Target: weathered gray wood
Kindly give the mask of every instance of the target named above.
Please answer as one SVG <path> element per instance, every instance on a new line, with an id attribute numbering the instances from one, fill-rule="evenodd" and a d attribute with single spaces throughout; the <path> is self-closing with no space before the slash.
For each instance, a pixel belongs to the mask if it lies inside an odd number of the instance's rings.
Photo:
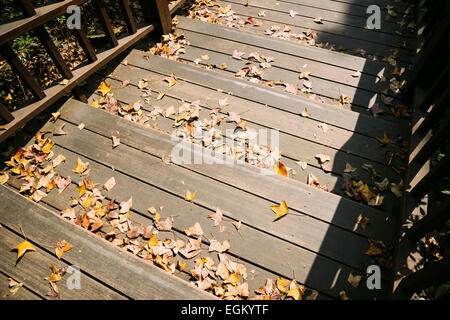
<path id="1" fill-rule="evenodd" d="M 351 55 L 335 51 L 321 49 L 313 46 L 301 45 L 291 41 L 288 41 L 255 33 L 243 32 L 234 28 L 226 28 L 222 26 L 184 17 L 178 17 L 179 22 L 176 29 L 188 30 L 199 33 L 210 35 L 220 39 L 225 39 L 262 48 L 269 48 L 275 51 L 307 59 L 329 64 L 335 66 L 351 70 L 363 72 L 374 76 L 378 75 L 383 68 L 387 74 L 391 73 L 394 69 L 390 65 L 365 58 Z"/>
<path id="2" fill-rule="evenodd" d="M 80 250 L 67 252 L 65 260 L 69 263 L 79 266 L 81 270 L 94 276 L 101 281 L 135 299 L 207 299 L 213 297 L 205 293 L 153 266 L 149 265 L 128 253 L 118 250 L 111 244 L 98 238 L 90 232 L 68 222 L 39 205 L 21 196 L 8 188 L 0 186 L 0 194 L 4 203 L 3 207 L 4 211 L 0 219 L 1 223 L 18 232 L 20 224 L 26 230 L 28 240 L 39 243 L 55 243 L 64 239 Z M 110 268 L 105 267 L 105 261 L 109 261 Z M 58 228 L 53 227 L 58 224 Z"/>
<path id="3" fill-rule="evenodd" d="M 367 90 L 363 88 L 347 85 L 327 80 L 321 77 L 311 75 L 312 88 L 311 92 L 326 98 L 327 105 L 333 105 L 337 108 L 337 102 L 332 100 L 339 98 L 340 93 L 350 97 L 352 104 L 350 108 L 354 112 L 368 113 L 368 108 L 376 103 L 381 103 L 381 96 L 375 92 Z M 210 58 L 209 60 L 200 64 L 211 64 L 219 66 L 223 63 L 227 64 L 226 72 L 233 76 L 242 68 L 248 66 L 245 61 L 238 61 L 232 58 L 233 46 L 228 47 L 229 54 L 220 53 L 201 48 L 190 46 L 185 54 L 181 55 L 180 59 L 192 62 L 206 53 Z M 286 83 L 297 85 L 301 90 L 303 81 L 299 79 L 299 72 L 277 67 L 275 63 L 271 68 L 265 69 L 263 78 L 264 82 L 272 80 L 277 81 L 281 80 Z M 373 89 L 381 92 L 381 88 L 384 84 L 373 85 Z M 341 79 L 345 79 L 346 73 L 351 78 L 350 72 L 342 72 Z M 275 87 L 276 90 L 282 91 L 286 88 L 283 85 Z M 371 87 L 364 80 L 362 80 L 362 86 Z M 299 93 L 306 98 L 311 95 Z M 235 46 L 239 49 L 246 49 L 242 46 Z M 220 48 L 220 44 L 214 45 Z"/>
<path id="4" fill-rule="evenodd" d="M 341 150 L 335 150 L 328 147 L 329 143 L 324 141 L 322 146 L 311 141 L 304 141 L 284 132 L 284 126 L 292 122 L 288 117 L 284 121 L 282 116 L 279 121 L 283 123 L 272 128 L 280 129 L 280 151 L 283 157 L 281 161 L 287 166 L 296 170 L 296 175 L 291 174 L 290 178 L 306 183 L 309 173 L 314 174 L 319 180 L 321 184 L 325 184 L 335 193 L 344 195 L 341 185 L 345 182 L 341 175 L 344 171 L 347 162 L 360 168 L 354 175 L 354 179 L 366 181 L 372 187 L 370 173 L 366 170 L 362 169 L 361 166 L 368 163 L 372 165 L 378 173 L 395 181 L 398 180 L 398 176 L 392 169 L 370 160 L 370 156 L 366 159 L 361 159 L 358 155 L 357 146 L 352 153 L 345 144 Z M 113 88 L 114 97 L 124 104 L 132 104 L 137 101 L 141 91 L 131 84 L 126 87 L 121 87 L 121 82 L 108 78 L 108 82 Z M 174 99 L 170 96 L 179 90 L 180 81 L 171 89 L 162 100 L 153 102 L 164 109 L 170 106 L 177 106 L 182 102 Z M 315 156 L 320 153 L 326 153 L 332 157 L 332 163 L 331 174 L 324 173 Z M 223 109 L 236 112 L 243 111 L 242 118 L 248 120 L 251 112 L 245 112 L 249 102 L 237 100 L 231 107 L 227 106 Z M 174 118 L 160 117 L 155 121 L 150 122 L 163 130 L 172 131 Z M 391 194 L 387 192 L 383 208 L 389 212 L 396 212 L 398 208 L 398 201 Z M 207 118 L 210 110 L 215 106 L 215 100 L 205 104 L 201 102 L 200 106 L 205 109 L 200 111 L 200 119 Z M 205 94 L 197 87 L 189 90 L 194 94 L 189 101 L 205 98 Z M 384 161 L 384 150 L 373 144 L 374 157 Z M 234 130 L 234 124 L 222 122 L 217 128 L 227 135 L 226 130 Z M 256 130 L 270 130 L 271 127 L 263 127 L 255 123 L 253 117 L 247 127 Z M 300 160 L 307 162 L 309 166 L 307 170 L 302 170 L 296 162 Z M 274 117 L 273 111 L 268 112 L 263 109 L 251 114 L 256 115 L 265 113 L 269 116 Z M 314 127 L 309 128 L 301 126 L 296 132 L 302 132 L 310 130 L 315 131 Z M 359 155 L 369 146 L 361 144 Z M 148 107 L 144 103 L 143 110 L 151 111 L 153 107 Z M 101 96 L 95 96 L 90 98 L 98 100 Z M 140 78 L 137 74 L 135 85 Z M 154 88 L 157 82 L 152 82 Z M 318 137 L 324 134 L 317 133 Z M 134 74 L 128 71 L 128 75 Z M 162 86 L 167 87 L 166 82 Z"/>
<path id="5" fill-rule="evenodd" d="M 83 161 L 89 161 L 93 164 L 94 159 L 106 166 L 115 166 L 114 177 L 119 179 L 125 175 L 134 177 L 140 181 L 146 181 L 159 189 L 178 197 L 178 201 L 167 199 L 168 195 L 161 196 L 137 181 L 126 182 L 122 178 L 114 189 L 119 201 L 133 195 L 133 200 L 140 212 L 145 212 L 150 205 L 164 205 L 164 212 L 176 215 L 175 222 L 177 229 L 183 229 L 192 225 L 195 221 L 199 221 L 206 232 L 212 224 L 205 214 L 214 212 L 218 206 L 227 217 L 242 221 L 244 225 L 249 227 L 241 228 L 240 233 L 245 241 L 238 235 L 231 238 L 231 234 L 217 235 L 220 240 L 231 239 L 232 252 L 248 261 L 268 268 L 274 272 L 288 277 L 293 267 L 297 278 L 299 271 L 303 276 L 307 285 L 318 290 L 337 296 L 339 286 L 329 288 L 330 281 L 323 281 L 323 277 L 330 280 L 334 277 L 338 269 L 342 268 L 338 281 L 342 281 L 340 288 L 342 288 L 350 271 L 344 266 L 323 258 L 330 255 L 353 256 L 348 263 L 361 265 L 354 271 L 360 273 L 371 259 L 363 254 L 368 245 L 366 240 L 359 241 L 351 233 L 345 232 L 339 241 L 333 240 L 335 234 L 344 232 L 326 224 L 319 224 L 308 217 L 299 218 L 300 225 L 287 220 L 280 220 L 276 225 L 272 224 L 273 214 L 268 206 L 272 203 L 253 197 L 239 197 L 239 193 L 222 191 L 210 185 L 202 188 L 205 183 L 205 178 L 200 181 L 193 175 L 186 177 L 177 167 L 164 165 L 157 157 L 145 157 L 122 144 L 107 154 L 105 149 L 110 149 L 110 140 L 103 138 L 104 142 L 98 141 L 93 134 L 87 133 L 94 128 L 86 122 L 86 128 L 80 132 L 78 128 L 68 123 L 64 126 L 68 133 L 63 145 L 68 148 L 77 148 L 77 152 L 84 154 L 88 153 L 89 158 L 81 157 Z M 184 200 L 184 193 L 187 187 L 198 192 L 194 203 L 210 209 L 199 217 L 195 212 L 200 211 L 199 207 L 189 208 Z M 309 242 L 308 251 L 291 244 L 300 240 L 304 243 Z M 357 296 L 361 294 L 371 296 L 375 293 L 359 287 Z M 260 230 L 275 229 L 277 233 L 274 237 Z M 264 250 L 256 250 L 261 241 L 265 242 Z M 68 173 L 74 165 L 75 156 L 72 156 L 72 162 L 67 169 Z M 94 150 L 88 141 L 92 141 L 96 146 L 98 153 Z M 316 255 L 312 252 L 313 248 L 319 249 L 320 254 Z M 93 175 L 97 170 L 94 165 L 91 169 Z M 275 250 L 281 251 L 275 256 L 271 253 Z M 53 137 L 56 142 L 61 143 L 59 137 Z M 131 190 L 141 190 L 138 194 Z M 83 148 L 80 144 L 85 144 L 87 148 Z M 222 197 L 226 193 L 230 198 Z M 228 224 L 227 228 L 235 228 Z M 281 237 L 289 239 L 283 241 Z M 267 250 L 270 246 L 274 250 Z M 120 185 L 120 189 L 115 190 Z"/>
<path id="6" fill-rule="evenodd" d="M 322 17 L 325 24 L 329 22 L 333 22 L 353 27 L 362 28 L 366 25 L 368 15 L 361 15 L 364 11 L 360 6 L 359 9 L 360 16 L 351 14 L 351 9 L 354 9 L 358 7 L 347 5 L 346 7 L 350 12 L 346 10 L 342 10 L 339 12 L 326 9 L 327 5 L 336 6 L 332 1 L 322 1 L 322 3 L 314 3 L 305 1 L 285 3 L 287 2 L 268 0 L 258 0 L 256 1 L 249 1 L 249 7 L 258 9 L 259 10 L 269 10 L 282 12 L 288 14 L 290 10 L 295 10 L 302 16 L 313 19 L 318 17 Z M 401 31 L 400 26 L 388 20 L 395 20 L 383 10 L 382 20 L 383 28 L 377 32 L 380 32 L 390 34 L 395 34 L 395 31 Z M 234 3 L 244 4 L 246 0 L 227 0 Z M 285 22 L 289 22 L 289 17 Z M 311 6 L 311 4 L 316 6 L 317 7 Z"/>
<path id="7" fill-rule="evenodd" d="M 402 36 L 387 34 L 363 29 L 363 25 L 359 28 L 345 25 L 338 23 L 327 21 L 323 24 L 318 24 L 313 21 L 315 17 L 307 17 L 301 16 L 301 12 L 294 17 L 290 17 L 289 13 L 289 9 L 285 12 L 280 12 L 269 10 L 266 11 L 265 17 L 257 17 L 257 10 L 249 6 L 244 6 L 246 0 L 231 0 L 227 1 L 222 1 L 222 7 L 230 4 L 232 10 L 243 16 L 253 16 L 260 20 L 275 22 L 309 28 L 319 31 L 324 31 L 337 34 L 344 35 L 349 38 L 363 40 L 367 42 L 367 43 L 372 42 L 389 46 L 393 48 L 397 48 L 401 51 L 407 51 L 401 48 Z M 273 3 L 272 7 L 276 5 Z"/>
<path id="8" fill-rule="evenodd" d="M 62 260 L 58 260 L 54 252 L 46 246 L 56 246 L 56 243 L 43 242 L 34 244 L 36 251 L 26 253 L 20 261 L 16 264 L 17 252 L 10 249 L 16 246 L 25 240 L 22 237 L 6 229 L 3 225 L 0 229 L 0 269 L 5 272 L 17 281 L 23 282 L 25 286 L 47 299 L 53 299 L 45 295 L 50 291 L 49 283 L 44 279 L 51 274 L 51 266 L 52 264 L 59 268 L 70 266 L 64 261 L 71 253 L 71 251 L 65 253 Z M 124 296 L 116 292 L 82 272 L 80 281 L 81 289 L 69 289 L 66 284 L 66 280 L 71 275 L 67 275 L 57 284 L 60 290 L 60 298 L 66 300 L 89 300 L 93 299 L 112 300 L 119 300 L 126 299 Z M 75 247 L 71 250 L 80 250 Z M 20 199 L 20 201 L 25 201 L 25 199 Z M 27 225 L 25 228 L 27 235 Z M 65 240 L 61 238 L 59 241 Z"/>
<path id="9" fill-rule="evenodd" d="M 405 136 L 406 127 L 402 125 L 392 126 L 390 122 L 338 108 L 326 105 L 301 97 L 290 94 L 277 91 L 262 85 L 256 84 L 229 76 L 220 75 L 210 72 L 206 73 L 201 69 L 176 62 L 156 56 L 151 56 L 148 60 L 143 58 L 144 52 L 137 50 L 133 50 L 127 58 L 128 64 L 153 71 L 153 72 L 166 73 L 168 69 L 182 79 L 188 79 L 192 82 L 211 88 L 223 90 L 225 92 L 230 92 L 234 95 L 245 98 L 252 101 L 264 104 L 299 115 L 300 115 L 306 107 L 311 115 L 310 118 L 314 119 L 349 130 L 370 136 L 382 137 L 384 132 L 393 137 L 399 136 Z"/>
<path id="10" fill-rule="evenodd" d="M 320 122 L 304 117 L 297 117 L 285 112 L 248 101 L 244 99 L 201 87 L 179 79 L 177 85 L 167 90 L 167 82 L 157 79 L 161 77 L 156 74 L 152 74 L 120 65 L 116 70 L 115 75 L 131 81 L 129 86 L 123 87 L 120 82 L 111 78 L 107 80 L 112 86 L 115 97 L 124 102 L 131 104 L 141 100 L 141 91 L 138 87 L 138 81 L 143 78 L 150 79 L 152 88 L 156 91 L 165 92 L 166 96 L 161 100 L 152 100 L 151 105 L 163 106 L 178 105 L 183 101 L 193 101 L 200 100 L 200 106 L 208 111 L 218 106 L 218 99 L 226 98 L 229 105 L 222 108 L 222 113 L 226 116 L 231 111 L 240 114 L 241 118 L 249 122 L 248 126 L 253 129 L 280 130 L 280 143 L 287 143 L 287 141 L 296 141 L 295 136 L 309 141 L 300 141 L 285 145 L 286 149 L 279 149 L 283 153 L 290 155 L 297 154 L 297 160 L 308 159 L 312 165 L 317 163 L 314 152 L 320 150 L 330 155 L 341 151 L 343 156 L 336 156 L 337 160 L 346 159 L 349 163 L 365 161 L 373 164 L 380 170 L 380 174 L 391 175 L 393 171 L 385 166 L 384 152 L 389 151 L 396 152 L 400 150 L 394 145 L 384 148 L 380 148 L 380 143 L 375 139 L 350 132 L 337 127 L 329 127 L 326 134 L 320 127 Z M 341 174 L 345 168 L 345 162 L 332 168 Z M 221 129 L 234 129 L 232 124 L 224 122 L 219 125 Z M 144 102 L 144 107 L 150 111 L 154 110 Z M 208 112 L 204 111 L 206 117 Z"/>
<path id="11" fill-rule="evenodd" d="M 65 190 L 62 194 L 52 192 L 45 198 L 40 201 L 50 205 L 58 210 L 66 209 L 71 197 L 78 193 L 75 188 L 77 184 L 72 169 L 78 157 L 83 161 L 90 161 L 91 179 L 101 184 L 112 176 L 116 178 L 116 185 L 108 194 L 106 200 L 115 199 L 122 202 L 133 196 L 133 206 L 130 212 L 130 219 L 133 224 L 145 226 L 152 224 L 153 216 L 148 213 L 148 206 L 158 207 L 165 206 L 161 212 L 163 219 L 167 216 L 174 215 L 174 230 L 177 239 L 188 241 L 183 230 L 192 226 L 196 222 L 200 223 L 204 232 L 208 237 L 213 236 L 220 241 L 230 240 L 231 248 L 228 252 L 233 261 L 242 261 L 249 272 L 254 269 L 254 273 L 249 273 L 249 287 L 252 291 L 262 286 L 267 278 L 275 279 L 281 274 L 287 278 L 292 277 L 291 270 L 280 266 L 278 258 L 270 255 L 270 251 L 261 252 L 255 249 L 261 241 L 261 237 L 266 237 L 267 245 L 272 245 L 282 252 L 291 253 L 285 255 L 286 266 L 298 265 L 301 256 L 301 261 L 310 265 L 315 259 L 313 253 L 288 243 L 280 239 L 270 237 L 244 223 L 238 233 L 230 222 L 236 221 L 234 216 L 226 216 L 222 224 L 227 229 L 221 234 L 208 217 L 215 210 L 208 210 L 201 206 L 193 205 L 181 198 L 140 181 L 118 171 L 114 171 L 103 165 L 58 146 L 55 146 L 51 149 L 66 156 L 66 162 L 58 166 L 58 173 L 65 177 L 70 176 L 74 177 L 74 181 Z M 217 261 L 216 254 L 206 252 L 208 242 L 203 240 L 205 252 L 201 252 L 201 256 L 208 256 Z M 7 182 L 17 189 L 21 185 L 20 181 L 13 177 Z M 296 272 L 300 272 L 304 281 L 309 271 L 301 266 Z M 186 270 L 193 269 L 193 259 L 188 260 L 180 259 L 188 264 Z M 333 274 L 334 269 L 324 269 L 323 272 Z M 320 290 L 330 291 L 328 287 L 321 285 Z M 328 299 L 329 297 L 321 294 L 319 299 Z M 259 265 L 274 270 L 273 272 L 263 269 Z M 110 231 L 104 226 L 100 230 L 104 232 Z M 167 233 L 161 233 L 159 238 L 163 239 Z M 332 266 L 339 266 L 334 262 L 330 262 Z M 331 293 L 337 297 L 337 292 Z M 140 189 L 139 193 L 133 192 Z M 245 241 L 242 240 L 245 235 Z"/>
<path id="12" fill-rule="evenodd" d="M 196 55 L 196 50 L 191 50 L 192 46 L 223 54 L 229 56 L 222 62 L 227 64 L 227 71 L 230 67 L 234 71 L 233 65 L 244 67 L 248 60 L 238 61 L 232 58 L 233 51 L 236 50 L 246 52 L 245 59 L 250 52 L 257 52 L 267 57 L 272 57 L 275 59 L 271 63 L 272 67 L 264 70 L 264 79 L 267 71 L 271 74 L 279 72 L 278 68 L 295 72 L 297 75 L 296 82 L 301 82 L 298 77 L 300 71 L 306 71 L 311 72 L 311 78 L 314 92 L 316 85 L 320 85 L 320 79 L 332 82 L 332 85 L 341 88 L 343 94 L 346 86 L 354 87 L 358 89 L 364 89 L 370 92 L 375 92 L 380 93 L 388 87 L 388 83 L 378 81 L 377 77 L 367 74 L 363 74 L 359 77 L 352 76 L 356 71 L 333 66 L 325 63 L 318 63 L 312 60 L 295 57 L 275 51 L 267 47 L 263 48 L 256 47 L 241 43 L 224 39 L 219 41 L 213 36 L 202 34 L 181 29 L 176 33 L 184 33 L 189 43 L 187 53 L 179 57 L 183 58 L 191 52 Z M 209 60 L 205 62 L 215 64 L 215 61 Z M 307 46 L 300 46 L 298 51 L 301 52 L 301 49 Z M 363 106 L 367 109 L 367 104 Z M 338 86 L 343 83 L 344 86 Z M 334 91 L 332 97 L 335 97 Z M 304 64 L 307 67 L 303 68 Z M 362 69 L 357 71 L 363 71 Z"/>
<path id="13" fill-rule="evenodd" d="M 317 190 L 303 184 L 292 182 L 287 185 L 284 177 L 273 175 L 269 176 L 261 175 L 258 169 L 248 165 L 235 165 L 231 167 L 224 165 L 220 165 L 220 170 L 216 169 L 216 165 L 181 165 L 185 167 L 244 190 L 248 190 L 274 202 L 278 202 L 282 199 L 289 203 L 291 208 L 350 230 L 354 228 L 356 219 L 362 211 L 373 221 L 374 227 L 379 223 L 385 226 L 383 232 L 376 235 L 385 239 L 390 237 L 386 230 L 390 228 L 389 219 L 382 211 L 365 206 L 347 199 L 341 198 L 335 195 Z M 108 137 L 119 130 L 122 143 L 135 147 L 159 157 L 165 154 L 170 154 L 176 143 L 168 136 L 142 126 L 137 126 L 126 120 L 116 117 L 73 100 L 63 105 L 61 118 L 72 123 L 78 123 L 82 121 L 94 131 Z M 58 143 L 69 143 L 73 138 L 69 135 L 55 138 Z M 217 185 L 230 191 L 217 192 L 219 195 L 234 191 L 224 185 Z M 370 232 L 378 232 L 375 228 L 361 232 L 366 235 Z M 89 112 L 94 112 L 95 116 L 83 118 Z M 114 130 L 110 126 L 103 123 L 114 123 Z M 342 210 L 346 214 L 338 214 L 335 210 Z M 270 207 L 264 211 L 271 215 Z M 97 139 L 95 135 L 86 140 Z M 83 148 L 91 152 L 86 144 Z M 143 139 L 133 139 L 139 135 Z M 194 176 L 189 180 L 193 183 Z M 204 183 L 199 182 L 199 188 Z M 108 145 L 110 141 L 102 143 Z M 256 179 L 257 183 L 250 183 Z M 299 198 L 300 193 L 305 196 Z M 107 154 L 112 157 L 114 153 Z"/>
<path id="14" fill-rule="evenodd" d="M 0 296 L 4 300 L 43 300 L 43 298 L 35 293 L 24 286 L 19 289 L 14 295 L 10 292 L 8 287 L 7 285 L 9 282 L 8 278 L 9 278 L 13 277 L 11 275 L 7 274 L 2 270 L 0 265 L 0 282 L 2 285 L 0 288 Z"/>

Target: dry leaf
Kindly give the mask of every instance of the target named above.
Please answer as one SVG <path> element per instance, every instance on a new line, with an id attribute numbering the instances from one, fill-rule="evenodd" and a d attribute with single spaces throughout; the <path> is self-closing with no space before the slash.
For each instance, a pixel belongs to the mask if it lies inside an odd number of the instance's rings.
<path id="1" fill-rule="evenodd" d="M 108 93 L 110 92 L 111 88 L 111 87 L 106 81 L 102 81 L 97 89 L 97 91 L 101 92 L 102 94 L 102 96 L 104 96 Z"/>
<path id="2" fill-rule="evenodd" d="M 112 136 L 113 148 L 114 148 L 120 145 L 120 138 L 116 136 Z"/>
<path id="3" fill-rule="evenodd" d="M 196 192 L 191 193 L 189 190 L 186 190 L 185 196 L 185 200 L 187 201 L 191 201 L 195 198 Z"/>
<path id="4" fill-rule="evenodd" d="M 17 250 L 17 260 L 25 254 L 25 252 L 30 251 L 35 251 L 35 249 L 33 245 L 28 241 L 24 241 L 10 250 Z"/>
<path id="5" fill-rule="evenodd" d="M 276 173 L 283 176 L 288 177 L 289 177 L 286 166 L 284 164 L 279 161 L 276 161 L 274 165 L 274 169 L 275 173 Z"/>
<path id="6" fill-rule="evenodd" d="M 222 221 L 223 214 L 219 208 L 217 208 L 215 214 L 212 214 L 207 217 L 211 218 L 214 222 L 214 226 L 218 226 Z"/>
<path id="7" fill-rule="evenodd" d="M 197 221 L 193 226 L 185 230 L 186 235 L 191 236 L 202 236 L 204 234 L 202 229 L 199 223 Z"/>
<path id="8" fill-rule="evenodd" d="M 107 191 L 111 191 L 111 190 L 116 184 L 115 179 L 116 178 L 112 177 L 111 178 L 107 180 L 103 186 L 103 188 L 107 190 Z"/>
<path id="9" fill-rule="evenodd" d="M 77 167 L 71 171 L 81 174 L 86 171 L 89 165 L 89 162 L 83 163 L 81 159 L 79 157 L 77 160 Z"/>
<path id="10" fill-rule="evenodd" d="M 66 240 L 61 240 L 63 241 L 58 242 L 55 249 L 55 253 L 60 260 L 63 254 L 63 253 L 69 251 L 71 248 L 72 250 L 72 245 L 67 242 Z"/>
<path id="11" fill-rule="evenodd" d="M 289 210 L 288 206 L 287 205 L 284 200 L 282 200 L 280 205 L 278 206 L 271 206 L 272 211 L 277 215 L 273 221 L 275 221 L 279 219 L 288 214 Z"/>
<path id="12" fill-rule="evenodd" d="M 356 288 L 358 287 L 360 282 L 362 278 L 362 276 L 360 275 L 354 276 L 351 272 L 347 280 L 352 286 Z"/>

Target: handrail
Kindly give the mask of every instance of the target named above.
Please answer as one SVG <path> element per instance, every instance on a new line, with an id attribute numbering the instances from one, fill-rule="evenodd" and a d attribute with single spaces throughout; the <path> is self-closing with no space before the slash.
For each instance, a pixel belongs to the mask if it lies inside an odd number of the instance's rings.
<path id="1" fill-rule="evenodd" d="M 0 121 L 6 122 L 0 133 L 0 142 L 13 134 L 35 116 L 65 94 L 72 92 L 79 100 L 87 102 L 78 85 L 90 75 L 103 66 L 120 53 L 155 29 L 161 34 L 166 34 L 172 32 L 172 20 L 171 16 L 186 0 L 173 1 L 170 5 L 167 0 L 140 0 L 142 10 L 147 21 L 145 25 L 137 27 L 128 0 L 119 0 L 122 9 L 124 20 L 127 26 L 128 35 L 118 39 L 114 33 L 103 0 L 63 0 L 37 8 L 32 7 L 31 0 L 19 0 L 25 18 L 8 23 L 0 25 L 0 53 L 16 74 L 20 76 L 35 98 L 15 111 L 11 112 L 2 104 L 0 104 Z M 75 5 L 81 5 L 89 1 L 93 2 L 97 10 L 107 38 L 112 47 L 98 54 L 95 51 L 82 28 L 71 30 L 80 44 L 86 56 L 88 61 L 79 66 L 75 70 L 70 70 L 43 25 L 67 13 L 68 6 Z M 32 30 L 37 36 L 48 54 L 52 59 L 60 73 L 66 80 L 63 85 L 56 83 L 44 90 L 28 71 L 11 48 L 9 42 L 19 36 Z"/>

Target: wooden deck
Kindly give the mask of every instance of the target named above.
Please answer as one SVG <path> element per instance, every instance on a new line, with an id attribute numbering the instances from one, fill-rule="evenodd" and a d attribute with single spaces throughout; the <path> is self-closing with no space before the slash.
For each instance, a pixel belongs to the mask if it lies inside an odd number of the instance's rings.
<path id="1" fill-rule="evenodd" d="M 246 25 L 239 28 L 216 24 L 179 16 L 174 34 L 185 36 L 188 43 L 177 61 L 150 54 L 144 41 L 138 44 L 121 63 L 92 75 L 84 89 L 89 97 L 89 105 L 70 99 L 60 108 L 51 110 L 62 113 L 56 122 L 34 119 L 14 139 L 15 147 L 34 145 L 36 132 L 63 127 L 64 135 L 48 135 L 55 144 L 51 149 L 54 155 L 62 154 L 67 159 L 54 170 L 61 177 L 72 177 L 72 181 L 61 194 L 55 189 L 37 203 L 25 198 L 19 191 L 24 182 L 8 170 L 9 180 L 0 187 L 1 210 L 0 221 L 1 275 L 24 283 L 18 294 L 8 298 L 47 299 L 48 283 L 43 279 L 51 273 L 50 265 L 64 266 L 75 265 L 81 268 L 83 290 L 67 290 L 61 284 L 61 299 L 206 299 L 215 297 L 195 287 L 192 275 L 196 258 L 209 257 L 219 264 L 217 252 L 207 251 L 212 239 L 231 241 L 226 256 L 246 267 L 246 278 L 251 296 L 270 279 L 293 278 L 306 287 L 304 298 L 318 293 L 317 299 L 341 299 L 344 293 L 351 299 L 381 299 L 389 297 L 389 251 L 380 257 L 366 254 L 370 240 L 381 240 L 388 247 L 392 244 L 400 202 L 393 193 L 377 191 L 375 184 L 386 178 L 393 183 L 399 183 L 402 177 L 400 168 L 407 166 L 401 157 L 396 156 L 388 164 L 385 154 L 402 152 L 402 138 L 408 138 L 409 120 L 395 117 L 382 101 L 382 94 L 389 86 L 393 66 L 380 60 L 395 50 L 398 55 L 398 67 L 409 67 L 415 43 L 412 33 L 396 24 L 401 19 L 390 17 L 383 9 L 383 28 L 379 31 L 365 30 L 366 8 L 369 4 L 393 5 L 402 13 L 408 6 L 393 1 L 265 0 L 230 0 L 221 2 L 223 7 L 229 5 L 243 21 L 250 17 L 263 21 L 262 25 Z M 61 211 L 68 208 L 72 197 L 78 197 L 77 185 L 85 178 L 73 172 L 78 159 L 89 163 L 90 177 L 100 188 L 112 176 L 117 184 L 111 191 L 102 190 L 104 206 L 112 199 L 118 204 L 132 198 L 129 220 L 132 226 L 154 226 L 155 215 L 148 212 L 149 207 L 157 208 L 163 220 L 173 215 L 173 228 L 171 232 L 160 231 L 158 238 L 189 240 L 184 230 L 198 222 L 203 229 L 202 252 L 190 260 L 177 255 L 170 262 L 182 261 L 188 264 L 183 271 L 167 272 L 104 240 L 108 232 L 117 231 L 105 217 L 102 229 L 92 233 L 60 217 Z M 230 112 L 237 113 L 249 129 L 279 132 L 280 161 L 290 169 L 288 178 L 274 173 L 271 167 L 264 171 L 249 163 L 228 165 L 214 164 L 165 163 L 162 159 L 170 155 L 179 142 L 171 137 L 178 112 L 152 118 L 154 106 L 166 111 L 172 106 L 177 110 L 185 102 L 199 101 L 199 119 L 208 119 L 224 98 L 226 102 L 218 112 L 225 119 L 214 127 L 223 133 L 223 142 L 233 144 L 236 123 L 225 121 Z M 105 78 L 115 99 L 124 106 L 140 101 L 142 114 L 150 119 L 143 125 L 90 106 L 102 98 L 96 88 Z M 291 26 L 291 33 L 300 33 L 308 29 L 318 33 L 316 41 L 345 47 L 346 53 L 269 36 L 263 33 L 273 25 Z M 234 77 L 240 69 L 249 65 L 248 54 L 256 52 L 273 60 L 258 83 Z M 347 196 L 343 185 L 362 180 L 373 192 L 385 196 L 382 206 L 372 206 Z M 303 86 L 298 74 L 310 71 L 311 92 L 296 95 L 286 92 L 283 84 L 268 87 L 264 83 L 271 80 Z M 369 290 L 366 286 L 366 268 L 370 265 L 382 265 L 382 290 Z M 23 240 L 19 224 L 37 251 L 28 253 L 16 264 L 16 253 L 9 250 Z M 74 247 L 58 260 L 50 246 L 64 239 Z M 277 205 L 285 200 L 290 210 L 288 215 L 275 222 L 271 206 Z M 222 231 L 209 217 L 219 208 L 223 214 Z M 329 170 L 323 170 L 317 157 L 320 153 L 330 156 Z M 374 117 L 368 109 L 376 103 L 385 108 L 385 114 Z M 310 174 L 315 176 L 326 191 L 307 185 Z M 139 81 L 147 80 L 151 95 L 146 102 Z M 352 287 L 348 280 L 350 274 L 363 276 L 358 287 Z M 339 107 L 335 99 L 342 95 L 348 96 L 352 102 Z M 244 61 L 232 58 L 234 50 L 245 52 Z M 176 76 L 177 83 L 169 88 L 165 77 Z M 379 141 L 385 133 L 392 141 L 383 147 Z M 186 190 L 197 193 L 192 201 L 185 201 Z M 357 221 L 361 216 L 370 220 L 365 229 Z M 112 136 L 120 137 L 120 146 L 112 147 Z M 79 217 L 88 210 L 77 204 L 76 211 Z M 353 52 L 362 48 L 368 53 L 364 57 Z M 323 25 L 312 21 L 316 17 L 323 17 Z M 240 229 L 236 229 L 232 222 L 242 222 Z M 298 15 L 290 17 L 289 10 L 297 11 Z M 160 92 L 166 93 L 162 99 L 156 99 Z M 308 163 L 303 170 L 298 161 Z M 402 100 L 391 92 L 398 104 Z M 348 164 L 357 170 L 348 172 Z M 7 152 L 10 143 L 2 145 Z M 379 81 L 383 73 L 387 80 Z"/>

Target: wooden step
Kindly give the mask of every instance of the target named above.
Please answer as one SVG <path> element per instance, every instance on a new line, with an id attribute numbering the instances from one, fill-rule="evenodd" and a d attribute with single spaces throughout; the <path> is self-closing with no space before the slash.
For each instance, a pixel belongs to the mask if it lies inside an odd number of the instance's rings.
<path id="1" fill-rule="evenodd" d="M 15 233 L 20 234 L 20 225 L 26 233 L 27 239 L 37 247 L 41 244 L 55 244 L 60 241 L 65 240 L 73 245 L 73 249 L 64 254 L 64 260 L 71 265 L 79 266 L 81 272 L 112 288 L 121 293 L 123 297 L 135 299 L 209 299 L 214 297 L 200 290 L 154 266 L 150 265 L 128 253 L 117 249 L 111 244 L 101 239 L 90 232 L 66 221 L 42 206 L 24 197 L 7 187 L 0 185 L 0 196 L 2 200 L 2 214 L 0 218 L 0 223 L 7 228 Z M 33 259 L 30 255 L 39 255 L 39 252 L 25 254 L 20 263 L 32 263 Z M 102 299 L 118 297 L 116 293 L 106 290 Z M 40 266 L 50 274 L 49 266 L 44 264 Z M 10 260 L 15 261 L 14 255 L 10 254 Z M 87 281 L 81 285 L 89 285 Z"/>

